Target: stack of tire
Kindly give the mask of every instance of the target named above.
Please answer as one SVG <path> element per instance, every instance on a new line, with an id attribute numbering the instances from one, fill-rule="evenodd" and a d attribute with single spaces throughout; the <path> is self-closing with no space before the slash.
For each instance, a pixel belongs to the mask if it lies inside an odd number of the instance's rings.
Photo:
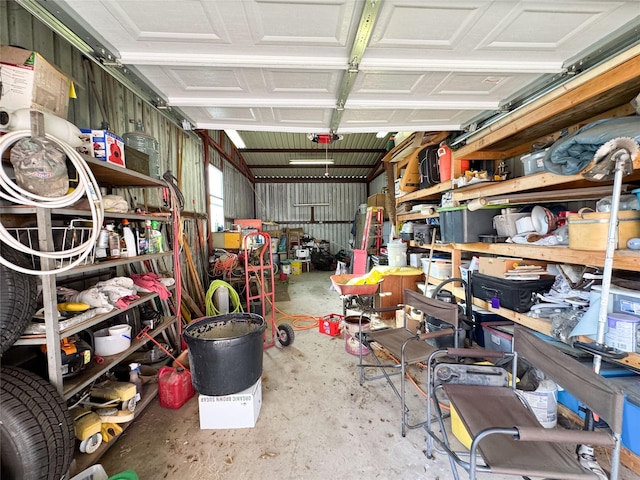
<path id="1" fill-rule="evenodd" d="M 72 460 L 75 441 L 72 420 L 64 400 L 51 384 L 37 375 L 21 368 L 3 365 L 0 372 L 0 477 L 4 480 L 58 480 L 66 474 Z M 35 313 L 37 288 L 35 277 L 17 272 L 0 263 L 0 287 L 2 291 L 0 298 L 0 355 L 4 354 L 20 336 Z M 0 243 L 0 255 L 12 264 L 29 267 L 28 260 L 21 254 Z"/>

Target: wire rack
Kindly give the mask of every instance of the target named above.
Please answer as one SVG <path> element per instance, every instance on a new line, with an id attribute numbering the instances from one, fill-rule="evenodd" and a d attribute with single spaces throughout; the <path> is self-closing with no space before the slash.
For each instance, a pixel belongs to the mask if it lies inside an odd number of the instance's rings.
<path id="1" fill-rule="evenodd" d="M 70 221 L 68 225 L 64 226 L 52 226 L 52 232 L 53 242 L 55 251 L 67 250 L 75 247 L 87 241 L 90 237 L 92 233 L 92 222 L 85 219 L 75 219 Z M 39 243 L 38 229 L 35 225 L 26 227 L 10 227 L 6 228 L 9 233 L 21 243 L 27 247 L 34 250 L 40 250 Z M 64 267 L 79 257 L 77 255 L 60 260 L 56 260 L 56 268 Z M 83 264 L 92 264 L 95 260 L 95 244 L 90 253 L 85 259 Z M 35 255 L 31 255 L 31 268 L 40 268 L 40 259 Z"/>

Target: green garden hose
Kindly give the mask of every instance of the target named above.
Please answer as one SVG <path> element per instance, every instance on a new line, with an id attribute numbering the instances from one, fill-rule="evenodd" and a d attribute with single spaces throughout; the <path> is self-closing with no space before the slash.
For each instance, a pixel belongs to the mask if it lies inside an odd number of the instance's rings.
<path id="1" fill-rule="evenodd" d="M 215 280 L 211 282 L 206 294 L 206 314 L 209 316 L 219 315 L 223 312 L 218 311 L 215 306 L 213 300 L 213 296 L 216 290 L 221 287 L 225 287 L 228 289 L 230 301 L 233 303 L 234 309 L 231 313 L 243 312 L 243 307 L 239 295 L 233 287 L 228 283 L 221 280 Z"/>

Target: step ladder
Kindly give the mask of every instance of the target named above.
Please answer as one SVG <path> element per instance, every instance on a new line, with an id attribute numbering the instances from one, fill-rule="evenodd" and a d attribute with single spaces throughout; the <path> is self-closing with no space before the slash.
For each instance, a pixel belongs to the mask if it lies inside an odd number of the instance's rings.
<path id="1" fill-rule="evenodd" d="M 361 245 L 360 249 L 354 249 L 353 268 L 352 273 L 359 275 L 365 274 L 367 270 L 367 262 L 369 254 L 379 255 L 382 244 L 382 236 L 384 220 L 384 207 L 368 207 L 367 210 Z"/>
<path id="2" fill-rule="evenodd" d="M 384 219 L 384 207 L 368 207 L 367 210 L 365 223 L 360 250 L 366 250 L 368 254 L 372 254 L 379 255 L 382 244 L 382 235 Z M 371 234 L 373 230 L 373 237 Z M 372 244 L 369 242 L 373 240 Z"/>

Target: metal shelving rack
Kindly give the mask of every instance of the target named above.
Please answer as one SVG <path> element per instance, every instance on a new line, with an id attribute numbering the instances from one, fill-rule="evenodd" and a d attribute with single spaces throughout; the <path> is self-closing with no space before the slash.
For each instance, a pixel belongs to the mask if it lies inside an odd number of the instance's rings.
<path id="1" fill-rule="evenodd" d="M 153 300 L 159 295 L 155 293 L 141 295 L 140 299 L 133 302 L 125 309 L 115 309 L 108 313 L 98 315 L 76 325 L 65 328 L 59 326 L 57 315 L 57 297 L 56 290 L 57 280 L 66 277 L 75 277 L 141 262 L 153 261 L 173 255 L 173 251 L 164 253 L 141 255 L 81 265 L 60 274 L 40 275 L 42 290 L 45 324 L 45 335 L 23 335 L 14 345 L 47 345 L 47 367 L 49 380 L 67 400 L 79 392 L 134 352 L 147 343 L 148 338 L 134 339 L 128 349 L 116 355 L 105 357 L 104 363 L 91 365 L 74 377 L 67 379 L 63 379 L 61 364 L 60 339 L 92 327 L 130 309 Z M 87 156 L 83 156 L 101 186 L 112 188 L 165 188 L 166 184 L 161 180 L 155 179 L 121 167 L 112 165 Z M 48 209 L 17 205 L 0 207 L 0 215 L 35 215 L 37 227 L 39 247 L 40 251 L 53 251 L 52 216 L 79 217 L 88 215 L 88 211 L 75 209 Z M 143 215 L 105 212 L 105 218 L 135 218 L 139 220 L 151 219 L 167 223 L 172 220 L 167 214 L 157 215 Z M 150 336 L 156 336 L 164 332 L 178 321 L 176 316 L 165 316 L 163 323 L 150 332 Z M 51 270 L 56 267 L 51 259 L 41 258 L 41 266 L 42 270 Z"/>

